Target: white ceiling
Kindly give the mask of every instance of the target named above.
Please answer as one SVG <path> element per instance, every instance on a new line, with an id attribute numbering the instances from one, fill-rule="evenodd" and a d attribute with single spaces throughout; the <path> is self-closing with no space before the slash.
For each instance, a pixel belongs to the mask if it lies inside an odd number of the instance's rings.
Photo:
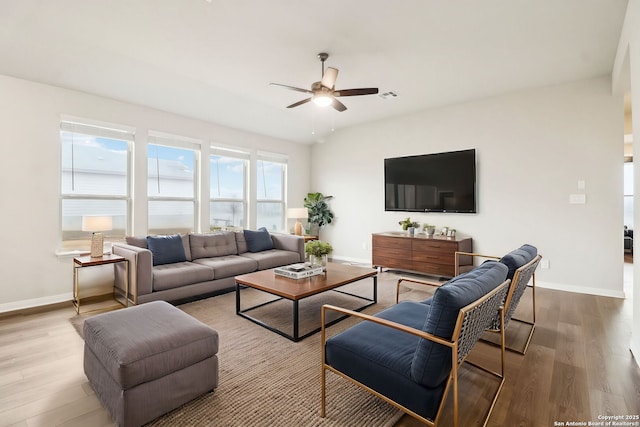
<path id="1" fill-rule="evenodd" d="M 0 0 L 0 73 L 144 105 L 232 127 L 302 143 L 320 140 L 332 130 L 430 108 L 527 88 L 560 83 L 610 74 L 628 0 L 347 0 L 102 0 Z M 305 98 L 305 94 L 268 85 L 272 82 L 307 88 L 321 77 L 321 65 L 316 56 L 320 51 L 331 54 L 325 65 L 340 69 L 336 89 L 378 87 L 381 92 L 392 91 L 399 95 L 385 100 L 376 95 L 341 98 L 348 110 L 341 113 L 308 104 L 289 110 L 285 106 Z"/>

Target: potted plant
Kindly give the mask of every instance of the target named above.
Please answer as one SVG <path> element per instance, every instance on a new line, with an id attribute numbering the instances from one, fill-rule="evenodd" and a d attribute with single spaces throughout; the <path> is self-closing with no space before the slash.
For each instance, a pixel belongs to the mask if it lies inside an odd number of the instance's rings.
<path id="1" fill-rule="evenodd" d="M 305 244 L 305 252 L 309 257 L 310 263 L 313 265 L 319 265 L 326 266 L 328 256 L 333 250 L 331 244 L 317 240 L 313 241 L 310 241 Z"/>
<path id="2" fill-rule="evenodd" d="M 399 221 L 399 225 L 401 225 L 403 230 L 407 231 L 410 233 L 409 234 L 413 235 L 415 231 L 415 229 L 419 227 L 419 223 L 415 221 L 411 221 L 410 217 L 407 217 L 407 218 L 401 221 Z"/>
<path id="3" fill-rule="evenodd" d="M 304 205 L 308 210 L 308 221 L 310 225 L 310 234 L 317 235 L 320 227 L 321 227 L 332 222 L 334 215 L 327 204 L 327 200 L 329 200 L 334 196 L 325 196 L 319 192 L 314 193 L 308 193 L 304 200 Z"/>
<path id="4" fill-rule="evenodd" d="M 435 225 L 429 224 L 424 224 L 423 226 L 423 230 L 430 237 L 434 235 L 435 231 Z"/>

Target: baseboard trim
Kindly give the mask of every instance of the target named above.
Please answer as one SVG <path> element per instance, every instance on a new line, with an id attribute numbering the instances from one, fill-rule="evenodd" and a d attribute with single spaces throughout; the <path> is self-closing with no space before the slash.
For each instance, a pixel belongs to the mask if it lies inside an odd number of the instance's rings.
<path id="1" fill-rule="evenodd" d="M 623 290 L 617 291 L 607 289 L 578 286 L 549 282 L 547 282 L 536 280 L 536 287 L 562 291 L 579 293 L 592 295 L 625 299 L 626 296 Z"/>
<path id="2" fill-rule="evenodd" d="M 39 307 L 66 302 L 70 302 L 72 299 L 72 292 L 44 297 L 32 299 L 17 301 L 8 303 L 0 304 L 0 313 L 6 313 Z"/>
<path id="3" fill-rule="evenodd" d="M 347 263 L 362 264 L 367 266 L 371 266 L 371 260 L 369 259 L 360 259 L 348 257 L 340 256 L 332 256 L 331 259 Z"/>

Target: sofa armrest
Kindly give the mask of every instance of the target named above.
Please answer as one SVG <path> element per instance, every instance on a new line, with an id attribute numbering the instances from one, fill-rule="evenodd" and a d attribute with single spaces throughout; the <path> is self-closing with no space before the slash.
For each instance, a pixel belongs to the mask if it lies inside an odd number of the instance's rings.
<path id="1" fill-rule="evenodd" d="M 122 256 L 128 260 L 129 264 L 129 290 L 134 304 L 137 304 L 137 299 L 138 295 L 150 294 L 152 291 L 152 254 L 148 249 L 122 243 L 114 243 L 112 247 L 112 253 Z M 124 291 L 123 276 L 123 272 L 116 273 L 116 286 Z"/>
<path id="2" fill-rule="evenodd" d="M 272 239 L 275 249 L 286 250 L 298 253 L 300 258 L 299 261 L 302 262 L 305 260 L 304 243 L 304 238 L 303 236 L 284 234 L 271 234 Z"/>

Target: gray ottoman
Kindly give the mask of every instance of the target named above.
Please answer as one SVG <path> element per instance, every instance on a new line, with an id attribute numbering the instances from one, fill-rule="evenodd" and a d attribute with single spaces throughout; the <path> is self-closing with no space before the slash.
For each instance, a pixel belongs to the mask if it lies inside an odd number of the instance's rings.
<path id="1" fill-rule="evenodd" d="M 84 324 L 84 371 L 98 397 L 111 414 L 116 423 L 121 426 L 140 426 L 217 387 L 218 383 L 218 363 L 217 354 L 219 341 L 217 332 L 213 329 L 164 301 L 158 301 L 98 315 L 87 319 Z"/>

